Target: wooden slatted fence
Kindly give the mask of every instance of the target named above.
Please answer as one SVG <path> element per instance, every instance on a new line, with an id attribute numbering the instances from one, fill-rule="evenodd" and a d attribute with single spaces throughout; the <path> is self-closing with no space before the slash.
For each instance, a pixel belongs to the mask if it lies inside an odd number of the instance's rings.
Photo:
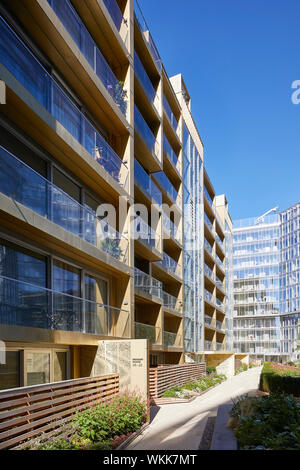
<path id="1" fill-rule="evenodd" d="M 0 392 L 0 449 L 21 448 L 28 446 L 28 441 L 39 437 L 48 438 L 59 434 L 65 438 L 72 433 L 71 421 L 76 411 L 100 402 L 105 402 L 119 394 L 119 378 L 117 374 L 77 379 L 42 385 L 26 387 Z"/>
<path id="2" fill-rule="evenodd" d="M 189 364 L 175 365 L 164 365 L 149 369 L 149 378 L 150 394 L 150 398 L 160 398 L 166 390 L 174 386 L 180 386 L 190 381 L 198 379 L 206 374 L 206 363 L 199 363 L 193 364 L 187 363 Z"/>

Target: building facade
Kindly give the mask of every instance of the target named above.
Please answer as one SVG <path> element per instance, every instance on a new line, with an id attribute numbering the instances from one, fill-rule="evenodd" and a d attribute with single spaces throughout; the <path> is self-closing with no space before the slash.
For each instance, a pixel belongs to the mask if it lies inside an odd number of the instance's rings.
<path id="1" fill-rule="evenodd" d="M 0 337 L 6 347 L 6 364 L 0 365 L 0 388 L 9 388 L 93 375 L 99 340 L 147 338 L 150 345 L 150 365 L 184 363 L 187 351 L 189 360 L 198 360 L 204 351 L 225 348 L 225 268 L 224 227 L 218 218 L 214 204 L 215 194 L 203 165 L 203 146 L 192 117 L 188 93 L 180 75 L 169 79 L 139 5 L 131 0 L 33 0 L 0 0 L 0 80 L 5 83 L 6 102 L 0 108 Z"/>
<path id="2" fill-rule="evenodd" d="M 245 219 L 234 223 L 233 238 L 234 313 L 233 331 L 234 351 L 249 353 L 253 359 L 278 361 L 283 362 L 297 359 L 298 355 L 297 345 L 299 324 L 299 310 L 297 300 L 297 275 L 298 213 L 298 204 L 290 209 L 281 213 L 263 216 L 256 219 Z"/>

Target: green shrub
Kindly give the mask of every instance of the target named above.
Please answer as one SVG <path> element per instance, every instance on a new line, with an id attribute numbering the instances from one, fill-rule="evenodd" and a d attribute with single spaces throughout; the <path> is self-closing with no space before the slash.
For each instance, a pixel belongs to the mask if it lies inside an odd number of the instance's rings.
<path id="1" fill-rule="evenodd" d="M 300 369 L 284 366 L 278 364 L 266 362 L 261 373 L 259 389 L 266 392 L 284 392 L 296 396 L 300 396 Z"/>
<path id="2" fill-rule="evenodd" d="M 216 373 L 216 367 L 211 366 L 207 366 L 206 369 L 206 373 L 209 374 Z"/>
<path id="3" fill-rule="evenodd" d="M 181 392 L 182 388 L 183 387 L 177 386 L 175 386 L 171 388 L 166 390 L 163 394 L 162 397 L 165 398 L 174 398 L 178 395 L 176 395 L 177 392 Z"/>
<path id="4" fill-rule="evenodd" d="M 291 396 L 280 394 L 272 394 L 266 397 L 243 397 L 238 402 L 234 404 L 231 414 L 237 422 L 235 433 L 239 443 L 239 448 L 244 450 L 261 449 L 283 450 L 292 449 L 300 449 L 300 404 Z"/>
<path id="5" fill-rule="evenodd" d="M 225 380 L 227 378 L 223 375 L 217 375 L 212 373 L 208 376 L 204 376 L 197 380 L 189 382 L 182 386 L 176 386 L 166 390 L 162 396 L 163 398 L 169 397 L 176 398 L 181 393 L 185 390 L 190 391 L 194 391 L 199 393 L 206 390 L 211 387 Z"/>
<path id="6" fill-rule="evenodd" d="M 147 409 L 146 404 L 140 397 L 131 393 L 124 393 L 114 398 L 110 402 L 103 404 L 99 404 L 91 407 L 82 412 L 78 412 L 75 418 L 75 428 L 80 437 L 89 439 L 93 443 L 105 441 L 124 434 L 137 431 L 146 420 L 146 413 Z"/>

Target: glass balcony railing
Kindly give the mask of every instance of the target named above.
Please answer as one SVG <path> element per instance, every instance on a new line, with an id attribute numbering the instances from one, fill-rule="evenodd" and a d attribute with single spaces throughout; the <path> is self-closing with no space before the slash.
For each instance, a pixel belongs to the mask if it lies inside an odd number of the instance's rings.
<path id="1" fill-rule="evenodd" d="M 135 220 L 135 239 L 141 241 L 150 245 L 151 246 L 156 247 L 154 248 L 159 249 L 160 241 L 160 237 L 157 232 L 150 227 L 141 217 L 140 217 Z"/>
<path id="2" fill-rule="evenodd" d="M 214 319 L 210 316 L 209 315 L 205 315 L 204 320 L 206 325 L 211 327 L 215 327 L 216 326 L 216 322 L 215 319 Z"/>
<path id="3" fill-rule="evenodd" d="M 225 345 L 222 343 L 218 343 L 217 341 L 216 346 L 216 350 L 218 351 L 225 350 Z"/>
<path id="4" fill-rule="evenodd" d="M 130 337 L 129 312 L 81 298 L 65 294 L 28 283 L 2 276 L 0 276 L 0 324 L 44 329 L 49 330 L 58 330 L 85 333 L 105 336 Z"/>
<path id="5" fill-rule="evenodd" d="M 126 98 L 127 94 L 124 90 L 121 82 L 117 79 L 100 50 L 93 39 L 76 11 L 69 0 L 47 0 L 50 5 L 70 35 L 79 49 L 103 84 L 106 89 L 120 109 L 122 113 L 126 116 L 127 106 L 127 102 Z M 106 3 L 112 3 L 110 0 Z"/>
<path id="6" fill-rule="evenodd" d="M 180 172 L 179 163 L 179 162 L 178 158 L 169 142 L 167 138 L 164 133 L 163 138 L 163 149 L 168 158 L 172 163 L 176 169 Z"/>
<path id="7" fill-rule="evenodd" d="M 3 19 L 0 18 L 0 62 L 21 84 L 47 111 L 52 117 L 62 125 L 77 142 L 81 144 L 90 155 L 123 187 L 127 187 L 128 177 L 128 168 L 91 123 L 64 92 L 58 84 L 41 65 L 36 58 L 6 23 Z"/>
<path id="8" fill-rule="evenodd" d="M 205 263 L 204 266 L 204 271 L 207 276 L 211 279 L 213 280 L 213 272 Z"/>
<path id="9" fill-rule="evenodd" d="M 162 67 L 162 62 L 159 54 L 151 34 L 140 7 L 137 1 L 138 0 L 135 0 L 134 4 L 134 8 L 135 20 L 148 46 L 153 59 L 159 70 L 161 71 Z"/>
<path id="10" fill-rule="evenodd" d="M 165 346 L 176 347 L 182 347 L 182 336 L 175 333 L 168 332 L 164 331 L 163 340 L 163 342 Z"/>
<path id="11" fill-rule="evenodd" d="M 128 27 L 127 20 L 124 18 L 119 6 L 116 0 L 103 0 L 104 3 L 114 23 L 122 38 L 126 45 L 127 45 L 128 39 Z"/>
<path id="12" fill-rule="evenodd" d="M 138 339 L 148 339 L 151 345 L 152 344 L 159 344 L 159 341 L 161 330 L 160 328 L 155 326 L 144 324 L 137 322 L 135 322 L 135 338 Z"/>
<path id="13" fill-rule="evenodd" d="M 96 246 L 122 262 L 128 262 L 128 240 L 105 222 L 96 217 L 96 213 L 89 208 L 80 204 L 61 189 L 43 177 L 16 157 L 0 146 L 0 192 L 11 198 L 15 201 L 25 206 L 75 235 Z"/>
<path id="14" fill-rule="evenodd" d="M 152 155 L 157 158 L 159 157 L 159 145 L 153 133 L 142 115 L 138 109 L 136 105 L 135 104 L 134 111 L 134 116 L 135 126 L 138 133 L 144 142 L 146 146 Z"/>
<path id="15" fill-rule="evenodd" d="M 223 242 L 220 237 L 217 233 L 215 233 L 215 237 L 220 247 L 221 247 L 222 251 L 224 251 L 224 247 Z"/>
<path id="16" fill-rule="evenodd" d="M 214 299 L 212 293 L 206 289 L 204 289 L 204 293 L 205 299 L 211 303 L 215 302 L 214 301 Z"/>
<path id="17" fill-rule="evenodd" d="M 212 350 L 213 344 L 211 341 L 205 340 L 205 345 L 204 343 L 205 351 L 209 351 Z"/>
<path id="18" fill-rule="evenodd" d="M 137 268 L 135 268 L 135 287 L 161 299 L 163 299 L 162 284 L 161 282 L 147 274 Z"/>
<path id="19" fill-rule="evenodd" d="M 216 284 L 220 289 L 224 291 L 224 285 L 222 281 L 216 276 Z"/>
<path id="20" fill-rule="evenodd" d="M 163 253 L 163 259 L 164 260 L 156 262 L 162 264 L 166 269 L 172 273 L 177 275 L 177 276 L 181 277 L 181 266 L 172 258 L 165 253 Z"/>
<path id="21" fill-rule="evenodd" d="M 135 158 L 134 166 L 135 182 L 142 190 L 146 192 L 149 198 L 154 200 L 160 207 L 162 203 L 162 194 L 155 183 L 136 159 Z"/>
<path id="22" fill-rule="evenodd" d="M 181 243 L 181 239 L 180 232 L 178 228 L 170 218 L 163 212 L 162 215 L 162 222 L 164 231 L 167 236 L 176 240 L 180 243 Z"/>
<path id="23" fill-rule="evenodd" d="M 178 122 L 175 117 L 174 113 L 172 111 L 167 99 L 164 94 L 163 99 L 163 101 L 164 109 L 175 132 L 176 134 L 178 126 Z"/>
<path id="24" fill-rule="evenodd" d="M 219 308 L 220 309 L 223 311 L 224 311 L 224 307 L 223 302 L 221 302 L 217 297 L 216 302 L 216 304 Z"/>
<path id="25" fill-rule="evenodd" d="M 182 313 L 182 306 L 176 297 L 168 293 L 164 292 L 163 293 L 163 306 L 169 309 L 176 310 L 181 313 Z"/>
<path id="26" fill-rule="evenodd" d="M 181 208 L 181 198 L 176 190 L 164 172 L 160 171 L 162 172 L 157 172 L 153 174 L 154 178 L 155 178 L 159 185 L 167 194 L 170 199 L 180 208 Z"/>
<path id="27" fill-rule="evenodd" d="M 157 108 L 158 106 L 158 100 L 156 91 L 139 57 L 135 51 L 134 54 L 134 69 L 137 77 L 142 86 L 144 91 L 150 102 L 152 104 Z"/>
<path id="28" fill-rule="evenodd" d="M 224 265 L 223 263 L 218 256 L 219 255 L 216 255 L 216 259 L 217 265 L 222 269 L 220 270 L 224 271 Z"/>
<path id="29" fill-rule="evenodd" d="M 213 253 L 213 251 L 212 247 L 209 242 L 205 239 L 204 240 L 204 245 L 207 251 L 211 254 Z"/>
<path id="30" fill-rule="evenodd" d="M 222 322 L 217 320 L 216 323 L 216 327 L 218 330 L 222 330 L 223 331 L 224 329 L 223 324 Z"/>
<path id="31" fill-rule="evenodd" d="M 205 222 L 212 232 L 213 232 L 213 225 L 206 213 L 204 211 L 204 220 Z"/>
<path id="32" fill-rule="evenodd" d="M 204 194 L 210 205 L 213 206 L 213 201 L 205 186 L 204 187 Z"/>

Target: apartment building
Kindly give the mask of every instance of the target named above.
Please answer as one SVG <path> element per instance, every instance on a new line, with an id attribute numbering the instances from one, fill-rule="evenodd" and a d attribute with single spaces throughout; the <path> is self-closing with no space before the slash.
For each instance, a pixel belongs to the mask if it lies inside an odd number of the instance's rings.
<path id="1" fill-rule="evenodd" d="M 299 292 L 298 266 L 299 210 L 299 203 L 282 213 L 268 214 L 257 218 L 241 220 L 234 223 L 233 238 L 234 313 L 233 334 L 234 350 L 238 352 L 249 353 L 253 359 L 287 362 L 298 358 L 299 352 L 297 343 L 299 332 L 299 304 L 298 300 Z"/>
<path id="2" fill-rule="evenodd" d="M 200 360 L 204 351 L 225 350 L 225 227 L 215 203 L 215 193 L 203 165 L 203 146 L 191 114 L 189 95 L 181 75 L 169 79 L 139 6 L 131 0 L 0 0 L 0 79 L 5 83 L 6 103 L 0 106 L 0 338 L 6 345 L 6 364 L 0 366 L 0 389 L 93 375 L 95 357 L 99 340 L 141 338 L 149 339 L 150 365 L 182 363 L 186 360 Z"/>

